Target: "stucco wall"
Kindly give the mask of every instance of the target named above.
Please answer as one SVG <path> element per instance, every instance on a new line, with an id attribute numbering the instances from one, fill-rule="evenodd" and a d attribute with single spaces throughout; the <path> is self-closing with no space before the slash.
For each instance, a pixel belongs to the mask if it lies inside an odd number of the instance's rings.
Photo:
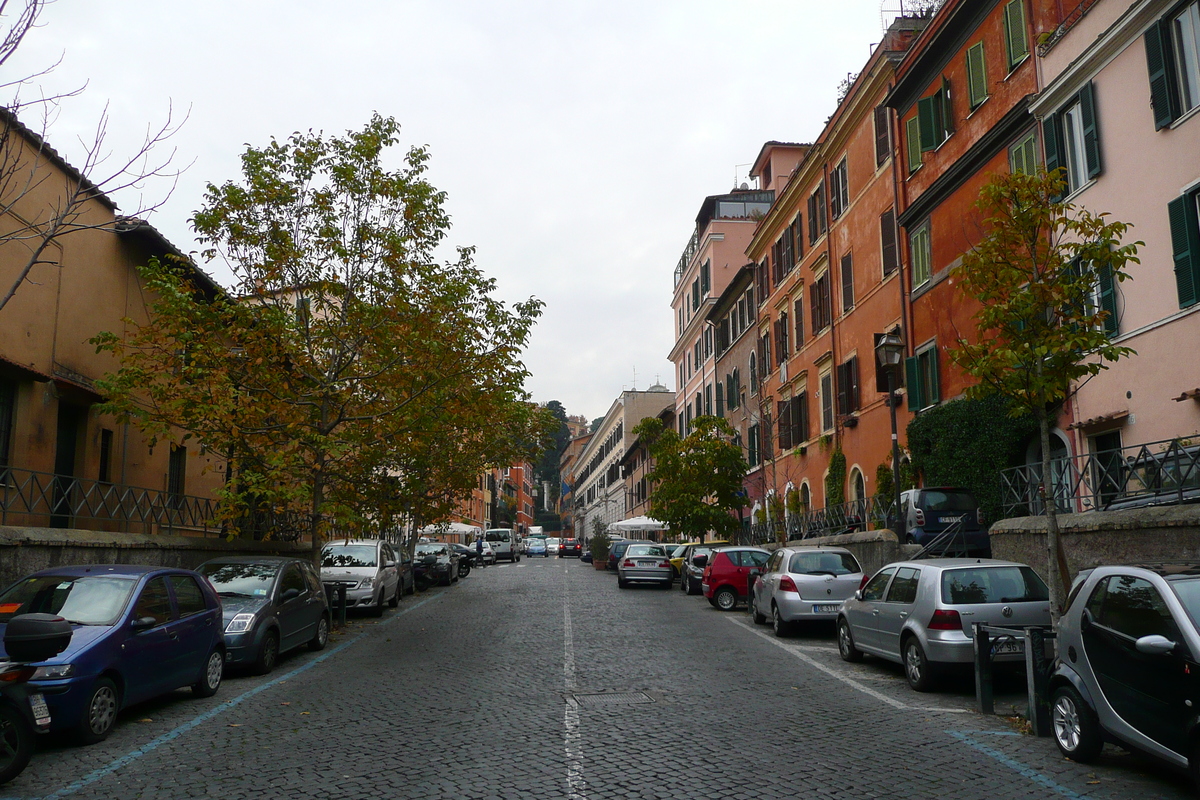
<path id="1" fill-rule="evenodd" d="M 236 540 L 229 542 L 219 537 L 208 538 L 95 532 L 79 530 L 0 526 L 0 587 L 4 587 L 26 575 L 39 570 L 70 564 L 134 564 L 194 568 L 208 559 L 231 554 L 254 555 L 284 554 L 306 557 L 310 551 L 307 543 L 261 542 Z"/>
<path id="2" fill-rule="evenodd" d="M 1200 563 L 1200 506 L 1192 505 L 1064 515 L 1059 518 L 1070 572 L 1073 576 L 1081 570 L 1104 564 L 1159 562 L 1185 562 Z M 1027 563 L 1045 577 L 1047 564 L 1046 545 L 1046 517 L 1024 517 L 999 521 L 990 530 L 993 557 Z"/>

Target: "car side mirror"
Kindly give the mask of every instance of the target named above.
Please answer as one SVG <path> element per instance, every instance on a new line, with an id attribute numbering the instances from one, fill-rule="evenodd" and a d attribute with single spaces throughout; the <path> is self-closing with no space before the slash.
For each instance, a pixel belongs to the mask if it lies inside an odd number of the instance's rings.
<path id="1" fill-rule="evenodd" d="M 143 631 L 155 626 L 157 621 L 155 617 L 151 616 L 143 616 L 132 621 L 130 626 L 133 631 L 138 632 Z"/>
<path id="2" fill-rule="evenodd" d="M 863 601 L 863 590 L 859 589 L 855 591 L 854 598 L 859 601 Z"/>
<path id="3" fill-rule="evenodd" d="M 1178 645 L 1164 636 L 1155 634 L 1144 636 L 1136 640 L 1135 646 L 1138 651 L 1145 654 L 1156 655 L 1164 655 L 1172 653 Z"/>
<path id="4" fill-rule="evenodd" d="M 391 560 L 384 562 L 384 567 L 386 568 L 390 568 L 395 567 L 397 562 L 392 560 Z"/>
<path id="5" fill-rule="evenodd" d="M 280 602 L 287 602 L 300 596 L 301 592 L 298 588 L 290 588 L 283 591 L 280 597 Z"/>

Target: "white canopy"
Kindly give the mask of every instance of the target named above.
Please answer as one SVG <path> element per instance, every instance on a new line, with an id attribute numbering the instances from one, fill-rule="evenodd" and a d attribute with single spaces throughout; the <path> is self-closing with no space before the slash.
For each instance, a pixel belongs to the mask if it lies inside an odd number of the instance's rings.
<path id="1" fill-rule="evenodd" d="M 621 532 L 649 531 L 660 530 L 669 530 L 669 524 L 643 515 L 635 517 L 609 524 L 610 530 Z"/>
<path id="2" fill-rule="evenodd" d="M 481 529 L 477 526 L 473 526 L 458 522 L 445 522 L 426 526 L 418 532 L 423 535 L 450 533 L 473 534 L 481 533 Z"/>

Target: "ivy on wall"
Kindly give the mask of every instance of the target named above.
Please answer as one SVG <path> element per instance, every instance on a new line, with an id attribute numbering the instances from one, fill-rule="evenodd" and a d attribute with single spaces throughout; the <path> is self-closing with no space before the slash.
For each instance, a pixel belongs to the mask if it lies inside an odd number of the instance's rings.
<path id="1" fill-rule="evenodd" d="M 918 414 L 907 426 L 907 441 L 916 474 L 922 475 L 925 486 L 953 486 L 972 490 L 989 524 L 1001 518 L 1000 472 L 1005 468 L 1023 463 L 1027 441 L 1037 432 L 1037 423 L 1032 414 L 1014 419 L 1007 415 L 1007 401 L 996 395 L 977 400 L 963 399 L 954 400 Z"/>
<path id="2" fill-rule="evenodd" d="M 830 456 L 828 471 L 825 477 L 826 506 L 831 507 L 843 504 L 845 500 L 845 488 L 847 461 L 842 449 L 839 445 Z"/>

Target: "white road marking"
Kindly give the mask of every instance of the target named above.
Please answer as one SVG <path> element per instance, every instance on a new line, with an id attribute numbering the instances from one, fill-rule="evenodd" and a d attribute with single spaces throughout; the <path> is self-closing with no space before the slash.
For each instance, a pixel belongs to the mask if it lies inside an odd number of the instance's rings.
<path id="1" fill-rule="evenodd" d="M 579 722 L 579 707 L 575 702 L 564 703 L 565 753 L 567 776 L 568 800 L 588 800 L 585 792 L 586 782 L 582 775 L 582 764 L 583 750 Z M 569 585 L 564 581 L 564 686 L 567 693 L 574 692 L 576 686 L 572 623 L 570 610 Z"/>

